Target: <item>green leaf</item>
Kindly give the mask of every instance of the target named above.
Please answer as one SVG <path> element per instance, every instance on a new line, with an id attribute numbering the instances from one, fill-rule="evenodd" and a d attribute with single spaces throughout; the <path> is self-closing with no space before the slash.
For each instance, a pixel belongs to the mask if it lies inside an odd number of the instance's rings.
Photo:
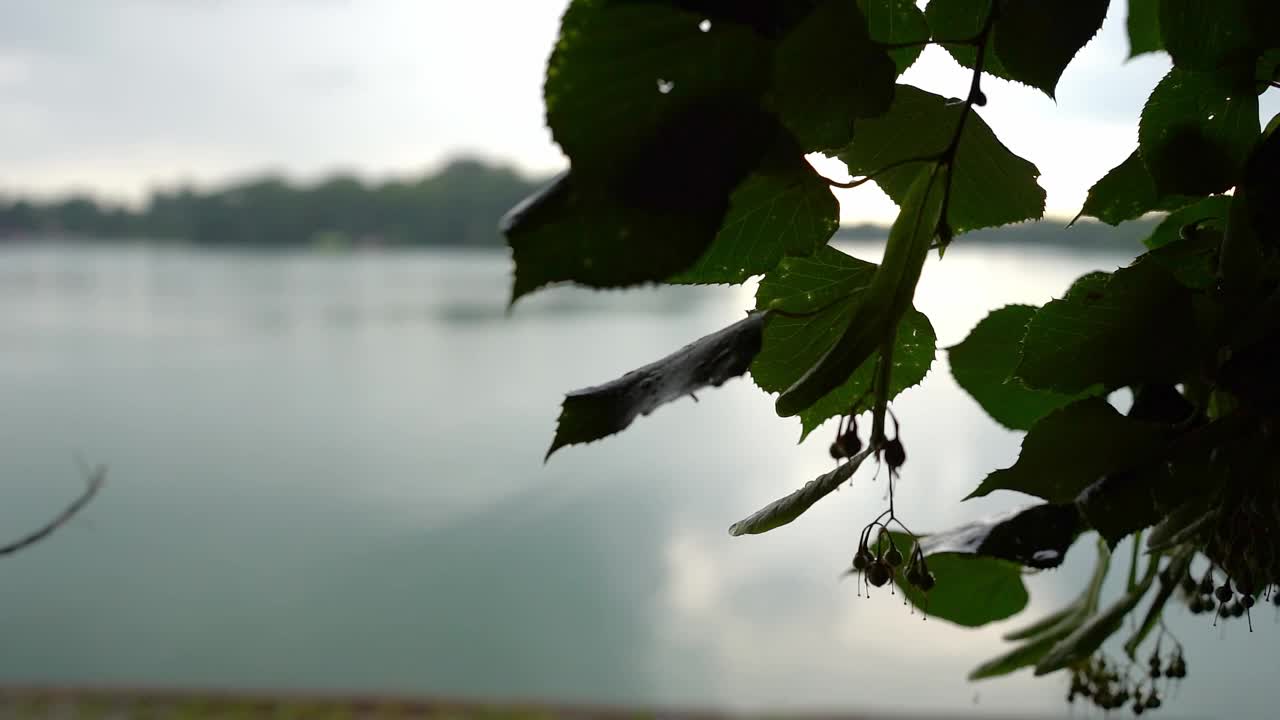
<path id="1" fill-rule="evenodd" d="M 930 169 L 931 162 L 907 162 L 915 158 L 932 158 L 949 146 L 963 109 L 961 105 L 951 104 L 943 97 L 906 85 L 900 85 L 889 112 L 879 118 L 860 120 L 856 123 L 856 140 L 839 155 L 854 176 L 876 173 L 875 181 L 897 204 L 903 206 L 908 191 L 916 178 Z M 1046 192 L 1036 183 L 1040 173 L 1035 165 L 1013 153 L 1003 145 L 980 116 L 973 112 L 968 118 L 962 133 L 951 178 L 951 193 L 946 221 L 956 234 L 980 228 L 1004 225 L 1043 217 Z M 879 172 L 898 163 L 902 165 L 886 172 Z"/>
<path id="2" fill-rule="evenodd" d="M 1185 287 L 1197 290 L 1209 290 L 1217 284 L 1220 249 L 1224 232 L 1206 227 L 1187 229 L 1188 238 L 1151 250 L 1144 256 L 1142 261 L 1158 264 L 1176 280 Z"/>
<path id="3" fill-rule="evenodd" d="M 692 267 L 667 281 L 674 283 L 704 284 L 711 283 L 740 283 L 752 276 L 764 273 L 775 268 L 784 255 L 808 255 L 825 245 L 839 227 L 839 206 L 826 181 L 815 172 L 792 143 L 778 142 L 757 170 L 730 195 L 728 212 L 711 245 Z"/>
<path id="4" fill-rule="evenodd" d="M 1140 262 L 1109 275 L 1096 272 L 1076 282 L 1064 298 L 1048 303 L 1037 312 L 1028 325 L 1023 344 L 1023 356 L 1014 375 L 1030 387 L 1065 393 L 1078 393 L 1098 383 L 1109 388 L 1153 382 L 1179 382 L 1188 368 L 1197 363 L 1198 343 L 1190 291 L 1176 281 L 1156 263 Z"/>
<path id="5" fill-rule="evenodd" d="M 866 20 L 871 39 L 878 44 L 899 45 L 910 43 L 920 43 L 914 46 L 893 48 L 889 53 L 895 64 L 899 75 L 911 66 L 919 56 L 930 37 L 930 29 L 923 13 L 913 0 L 858 0 L 858 6 Z"/>
<path id="6" fill-rule="evenodd" d="M 1045 2 L 1041 0 L 1002 0 L 994 29 L 994 51 L 1006 73 L 1013 79 L 1039 89 L 1052 98 L 1061 74 L 1080 49 L 1097 33 L 1105 17 L 1109 0 L 1072 0 L 1068 2 Z"/>
<path id="7" fill-rule="evenodd" d="M 965 627 L 976 627 L 1008 618 L 1022 610 L 1027 605 L 1028 595 L 1022 580 L 1021 566 L 1007 561 L 968 554 L 943 553 L 925 556 L 928 569 L 935 576 L 936 586 L 926 595 L 906 581 L 902 572 L 894 573 L 894 581 L 907 599 L 925 614 L 952 622 Z M 913 541 L 905 534 L 893 533 L 894 542 L 906 554 Z"/>
<path id="8" fill-rule="evenodd" d="M 1176 66 L 1183 69 L 1209 71 L 1226 66 L 1251 65 L 1261 49 L 1275 46 L 1280 35 L 1280 7 L 1272 0 L 1159 0 L 1159 26 L 1163 44 L 1170 54 Z"/>
<path id="9" fill-rule="evenodd" d="M 1039 569 L 1048 569 L 1060 565 L 1068 549 L 1082 528 L 1080 513 L 1073 504 L 1042 504 L 1007 512 L 984 520 L 968 523 L 947 531 L 930 535 L 921 541 L 921 549 L 927 555 L 942 553 L 976 555 L 1000 559 Z"/>
<path id="10" fill-rule="evenodd" d="M 633 371 L 608 383 L 572 392 L 566 396 L 558 422 L 557 431 L 547 457 L 563 446 L 594 441 L 625 429 L 640 415 L 647 415 L 661 405 L 709 386 L 718 386 L 746 371 L 760 349 L 765 313 L 756 313 L 734 324 L 700 339 L 662 359 Z"/>
<path id="11" fill-rule="evenodd" d="M 990 8 L 990 0 L 929 0 L 925 10 L 927 22 L 933 34 L 934 41 L 940 43 L 957 62 L 966 68 L 972 69 L 976 61 L 976 48 L 973 42 L 983 27 Z M 989 46 L 984 58 L 984 72 L 1005 79 L 1012 79 Z"/>
<path id="12" fill-rule="evenodd" d="M 800 489 L 770 504 L 748 517 L 730 526 L 729 534 L 736 537 L 746 534 L 760 534 L 788 524 L 793 521 L 824 497 L 837 489 L 855 473 L 865 459 L 872 454 L 873 448 L 868 448 L 862 452 L 849 458 L 846 462 L 839 464 L 837 468 L 807 483 Z"/>
<path id="13" fill-rule="evenodd" d="M 1084 205 L 1078 216 L 1090 216 L 1114 226 L 1155 210 L 1172 210 L 1184 205 L 1189 200 L 1182 196 L 1161 197 L 1139 151 L 1135 150 L 1119 165 L 1110 171 L 1090 188 Z"/>
<path id="14" fill-rule="evenodd" d="M 1036 423 L 1024 438 L 1019 458 L 1013 466 L 993 472 L 965 499 L 984 496 L 996 490 L 1014 490 L 1042 498 L 1052 503 L 1070 503 L 1087 487 L 1104 475 L 1123 471 L 1150 462 L 1166 445 L 1165 425 L 1134 420 L 1121 415 L 1103 398 L 1088 398 L 1053 412 Z"/>
<path id="15" fill-rule="evenodd" d="M 773 103 L 785 125 L 808 151 L 839 149 L 852 140 L 854 118 L 878 116 L 887 110 L 893 98 L 897 72 L 894 62 L 880 44 L 873 43 L 868 33 L 868 24 L 856 5 L 846 0 L 826 0 L 786 35 L 776 51 L 772 89 Z"/>
<path id="16" fill-rule="evenodd" d="M 825 246 L 808 258 L 785 258 L 776 270 L 763 277 L 757 293 L 757 308 L 781 311 L 771 316 L 764 330 L 763 347 L 750 371 L 759 387 L 769 392 L 780 392 L 791 386 L 833 346 L 843 330 L 850 325 L 877 267 Z M 896 337 L 891 397 L 924 378 L 933 360 L 935 344 L 934 332 L 926 317 L 912 308 L 902 317 Z M 871 356 L 841 385 L 800 414 L 805 436 L 829 417 L 869 409 L 872 399 L 866 394 L 871 386 L 878 355 Z"/>
<path id="17" fill-rule="evenodd" d="M 1142 54 L 1163 50 L 1163 44 L 1160 36 L 1159 19 L 1159 6 L 1160 0 L 1129 0 L 1127 22 L 1127 29 L 1130 49 L 1129 59 Z"/>
<path id="18" fill-rule="evenodd" d="M 1143 241 L 1148 248 L 1155 249 L 1169 244 L 1182 237 L 1184 228 L 1203 228 L 1221 231 L 1225 230 L 1228 210 L 1232 199 L 1227 196 L 1211 196 L 1179 209 L 1171 213 L 1155 228 L 1150 236 Z"/>
<path id="19" fill-rule="evenodd" d="M 607 0 L 573 0 L 562 20 L 560 36 L 548 64 L 544 93 L 548 126 L 578 173 L 609 177 L 619 172 L 619 167 L 644 158 L 646 141 L 659 136 L 695 109 L 708 107 L 708 101 L 753 106 L 768 84 L 772 44 L 750 27 L 723 19 L 712 23 L 707 32 L 702 32 L 703 13 L 683 11 L 658 3 L 624 3 Z"/>
<path id="20" fill-rule="evenodd" d="M 1139 126 L 1139 143 L 1141 156 L 1154 181 L 1158 195 L 1181 194 L 1199 196 L 1222 192 L 1235 185 L 1252 143 L 1259 133 L 1258 101 L 1252 87 L 1252 78 L 1210 73 L 1199 73 L 1174 68 L 1156 86 L 1143 109 Z"/>
<path id="21" fill-rule="evenodd" d="M 977 325 L 965 340 L 948 350 L 951 370 L 958 384 L 975 399 L 992 418 L 1009 429 L 1026 430 L 1046 414 L 1075 400 L 1078 396 L 1027 388 L 1012 378 L 1021 357 L 1021 346 L 1026 327 L 1038 309 L 1033 306 L 1011 305 L 992 312 Z"/>
<path id="22" fill-rule="evenodd" d="M 1054 672 L 1087 658 L 1121 627 L 1124 617 L 1138 604 L 1149 588 L 1156 574 L 1157 562 L 1150 562 L 1144 577 L 1141 582 L 1104 611 L 1057 643 L 1036 666 L 1034 673 L 1038 676 Z"/>
<path id="23" fill-rule="evenodd" d="M 900 214 L 890 231 L 881 265 L 874 273 L 870 283 L 861 295 L 847 325 L 829 349 L 790 386 L 781 393 L 775 403 L 775 411 L 782 417 L 799 414 L 848 382 L 865 362 L 882 349 L 896 345 L 896 332 L 903 318 L 911 308 L 911 301 L 939 221 L 947 180 L 947 172 L 938 169 L 920 177 L 907 195 Z M 931 362 L 933 340 L 929 337 Z"/>

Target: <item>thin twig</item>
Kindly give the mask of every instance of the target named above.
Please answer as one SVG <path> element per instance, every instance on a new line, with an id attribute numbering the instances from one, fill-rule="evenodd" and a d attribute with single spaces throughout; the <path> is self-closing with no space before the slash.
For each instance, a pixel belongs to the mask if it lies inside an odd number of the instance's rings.
<path id="1" fill-rule="evenodd" d="M 44 539 L 69 522 L 71 518 L 87 505 L 100 489 L 104 483 L 106 474 L 106 466 L 99 465 L 87 474 L 86 480 L 87 484 L 85 491 L 52 520 L 40 529 L 16 541 L 4 546 L 0 546 L 0 556 L 6 556 L 22 550 Z"/>

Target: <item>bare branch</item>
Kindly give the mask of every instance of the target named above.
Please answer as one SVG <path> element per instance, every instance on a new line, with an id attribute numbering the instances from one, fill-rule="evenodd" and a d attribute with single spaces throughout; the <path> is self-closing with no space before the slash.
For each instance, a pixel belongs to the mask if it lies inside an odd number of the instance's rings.
<path id="1" fill-rule="evenodd" d="M 87 485 L 85 491 L 47 524 L 34 532 L 9 544 L 0 547 L 0 556 L 6 556 L 22 550 L 44 539 L 69 522 L 71 518 L 87 505 L 100 489 L 104 483 L 106 475 L 106 466 L 100 465 L 90 470 L 85 468 Z"/>

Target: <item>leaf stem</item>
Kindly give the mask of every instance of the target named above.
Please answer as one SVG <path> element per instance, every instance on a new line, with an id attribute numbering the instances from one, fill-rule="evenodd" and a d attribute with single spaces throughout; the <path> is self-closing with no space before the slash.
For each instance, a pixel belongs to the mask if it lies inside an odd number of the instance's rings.
<path id="1" fill-rule="evenodd" d="M 981 80 L 991 33 L 997 14 L 997 1 L 991 0 L 982 29 L 975 38 L 976 53 L 969 91 L 964 101 L 962 110 L 949 145 L 940 155 L 938 163 L 950 167 L 954 163 L 966 123 L 973 107 L 983 95 L 981 89 Z M 949 204 L 952 192 L 952 182 L 954 173 L 949 173 L 946 181 L 939 219 L 940 225 L 947 223 Z"/>

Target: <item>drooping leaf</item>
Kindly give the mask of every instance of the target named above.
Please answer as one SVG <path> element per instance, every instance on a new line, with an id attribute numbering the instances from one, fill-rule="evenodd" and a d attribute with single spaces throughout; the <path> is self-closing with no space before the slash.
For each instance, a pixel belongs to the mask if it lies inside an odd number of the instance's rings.
<path id="1" fill-rule="evenodd" d="M 1014 375 L 1030 387 L 1065 393 L 1078 393 L 1098 383 L 1109 388 L 1153 382 L 1178 382 L 1187 368 L 1195 363 L 1198 345 L 1190 291 L 1156 263 L 1139 262 L 1110 274 L 1091 274 L 1074 285 L 1064 298 L 1045 304 L 1029 322 L 1023 344 L 1023 356 Z"/>
<path id="2" fill-rule="evenodd" d="M 584 179 L 571 170 L 510 211 L 500 226 L 512 250 L 515 269 L 511 302 L 547 284 L 571 281 L 590 287 L 621 287 L 662 280 L 694 263 L 716 236 L 728 206 L 728 193 L 719 202 L 707 197 L 705 205 L 669 206 L 664 210 L 612 185 Z"/>
<path id="3" fill-rule="evenodd" d="M 1126 641 L 1124 648 L 1130 660 L 1136 660 L 1136 651 L 1140 645 L 1161 620 L 1163 609 L 1177 587 L 1177 580 L 1186 575 L 1194 552 L 1185 552 L 1176 557 L 1172 558 L 1165 572 L 1170 581 L 1166 581 L 1162 576 L 1158 590 L 1141 624 L 1131 637 Z"/>
<path id="4" fill-rule="evenodd" d="M 846 0 L 825 0 L 809 15 L 792 29 L 778 46 L 775 56 L 772 93 L 774 105 L 783 123 L 808 151 L 835 150 L 848 144 L 852 138 L 855 118 L 877 116 L 887 110 L 893 98 L 897 73 L 894 62 L 883 47 L 870 39 L 867 22 L 856 5 Z"/>
<path id="5" fill-rule="evenodd" d="M 906 581 L 903 572 L 894 572 L 894 580 L 898 588 L 915 607 L 930 616 L 946 620 L 967 627 L 976 627 L 1008 618 L 1020 611 L 1027 605 L 1028 597 L 1019 565 L 1004 560 L 968 554 L 942 553 L 925 556 L 928 569 L 934 576 L 937 584 L 926 595 Z M 911 545 L 911 539 L 903 533 L 891 533 L 895 543 L 906 556 Z"/>
<path id="6" fill-rule="evenodd" d="M 1148 248 L 1155 249 L 1169 244 L 1182 237 L 1184 228 L 1203 228 L 1221 231 L 1225 230 L 1228 210 L 1232 199 L 1227 196 L 1211 196 L 1176 210 L 1165 217 L 1153 231 L 1151 235 L 1143 241 Z"/>
<path id="7" fill-rule="evenodd" d="M 1159 0 L 1129 0 L 1128 6 L 1127 29 L 1130 50 L 1129 59 L 1142 54 L 1163 50 L 1163 44 L 1160 36 L 1159 19 Z"/>
<path id="8" fill-rule="evenodd" d="M 765 313 L 755 313 L 740 321 L 696 341 L 660 360 L 630 372 L 608 383 L 575 391 L 566 396 L 558 422 L 556 435 L 546 457 L 565 445 L 590 442 L 625 429 L 639 416 L 648 414 L 661 405 L 709 386 L 718 386 L 746 371 L 760 349 Z"/>
<path id="9" fill-rule="evenodd" d="M 1014 490 L 1042 498 L 1051 503 L 1070 503 L 1088 486 L 1106 474 L 1117 473 L 1151 462 L 1166 445 L 1166 426 L 1132 419 L 1121 415 L 1103 398 L 1087 398 L 1053 412 L 1036 423 L 1024 438 L 1019 458 L 1013 466 L 993 472 L 965 499 L 984 496 L 995 490 Z"/>
<path id="10" fill-rule="evenodd" d="M 1064 70 L 1077 53 L 1100 30 L 1110 0 L 1076 0 L 1053 2 L 1041 0 L 1002 0 L 995 25 L 994 50 L 1005 72 L 1013 79 L 1039 89 L 1051 97 Z"/>
<path id="11" fill-rule="evenodd" d="M 948 350 L 952 373 L 959 385 L 974 398 L 993 419 L 1010 429 L 1025 430 L 1046 414 L 1075 400 L 1078 396 L 1027 388 L 1012 377 L 1021 357 L 1021 346 L 1026 327 L 1037 310 L 1034 306 L 1010 305 L 992 312 L 977 325 L 965 340 Z"/>
<path id="12" fill-rule="evenodd" d="M 1003 639 L 1022 642 L 1008 652 L 981 665 L 971 672 L 969 680 L 978 680 L 1006 675 L 1022 668 L 1035 665 L 1061 640 L 1079 628 L 1096 610 L 1102 585 L 1109 568 L 1110 554 L 1105 543 L 1099 543 L 1097 559 L 1093 576 L 1083 592 L 1072 603 L 1026 628 L 1005 635 Z"/>
<path id="13" fill-rule="evenodd" d="M 1260 50 L 1274 45 L 1280 37 L 1280 6 L 1272 0 L 1159 0 L 1158 21 L 1163 45 L 1168 51 L 1177 67 L 1189 70 L 1210 71 L 1223 67 L 1251 64 Z"/>
<path id="14" fill-rule="evenodd" d="M 912 65 L 919 56 L 930 37 L 930 30 L 923 13 L 913 0 L 858 0 L 858 6 L 866 20 L 870 37 L 874 42 L 886 45 L 910 45 L 892 49 L 888 52 L 895 64 L 899 75 Z"/>
<path id="15" fill-rule="evenodd" d="M 1162 197 L 1157 190 L 1155 183 L 1147 169 L 1139 150 L 1135 150 L 1122 163 L 1111 170 L 1091 187 L 1079 216 L 1091 216 L 1113 226 L 1155 210 L 1174 210 L 1190 201 L 1183 196 L 1177 195 Z"/>
<path id="16" fill-rule="evenodd" d="M 823 247 L 808 258 L 785 258 L 777 269 L 764 277 L 757 292 L 757 308 L 777 310 L 765 327 L 762 350 L 751 368 L 752 377 L 761 388 L 770 392 L 780 392 L 791 386 L 831 348 L 852 319 L 874 275 L 876 265 L 859 260 L 833 248 Z M 898 327 L 890 397 L 922 380 L 933 361 L 935 338 L 932 327 L 924 315 L 913 309 L 907 311 Z M 871 386 L 877 357 L 873 356 L 864 362 L 843 384 L 800 414 L 805 435 L 828 418 L 848 412 L 862 412 L 870 407 L 872 399 L 867 393 Z"/>
<path id="17" fill-rule="evenodd" d="M 975 43 L 990 11 L 990 0 L 930 0 L 925 8 L 926 18 L 934 39 L 959 63 L 966 68 L 972 69 L 976 61 L 976 50 Z M 992 52 L 990 42 L 984 57 L 983 71 L 989 74 L 1005 79 L 1013 79 L 1001 64 L 998 56 Z"/>
<path id="18" fill-rule="evenodd" d="M 1251 145 L 1259 133 L 1258 100 L 1252 88 L 1252 79 L 1229 74 L 1195 72 L 1174 68 L 1156 86 L 1143 109 L 1139 125 L 1139 143 L 1141 156 L 1159 195 L 1181 194 L 1199 196 L 1222 192 L 1235 185 Z"/>
<path id="19" fill-rule="evenodd" d="M 1057 568 L 1083 526 L 1079 512 L 1073 504 L 1043 504 L 1015 510 L 990 518 L 965 524 L 947 531 L 930 535 L 921 541 L 921 549 L 927 555 L 942 553 L 985 556 L 1005 560 L 1040 569 Z"/>
<path id="20" fill-rule="evenodd" d="M 749 26 L 721 19 L 702 30 L 708 7 L 699 12 L 677 9 L 664 3 L 628 3 L 605 0 L 573 0 L 562 19 L 560 37 L 549 61 L 544 92 L 548 126 L 577 173 L 610 178 L 632 163 L 644 164 L 644 153 L 662 149 L 649 140 L 661 136 L 696 109 L 706 112 L 709 100 L 737 105 L 753 105 L 768 85 L 772 44 Z M 721 129 L 732 130 L 731 120 L 726 116 Z"/>
<path id="21" fill-rule="evenodd" d="M 1143 578 L 1138 584 L 1101 613 L 1082 625 L 1069 635 L 1058 642 L 1036 665 L 1035 674 L 1039 676 L 1059 670 L 1088 657 L 1122 626 L 1123 619 L 1138 603 L 1149 588 L 1156 574 L 1157 562 L 1150 562 Z"/>
<path id="22" fill-rule="evenodd" d="M 775 412 L 784 417 L 799 414 L 845 384 L 872 355 L 895 346 L 897 328 L 908 311 L 932 240 L 936 236 L 947 180 L 947 172 L 935 168 L 934 172 L 920 176 L 905 198 L 900 214 L 890 231 L 882 261 L 866 289 L 859 296 L 848 324 L 828 350 L 789 387 L 782 391 L 775 403 Z"/>
<path id="23" fill-rule="evenodd" d="M 907 162 L 916 158 L 932 158 L 949 146 L 962 112 L 962 105 L 951 104 L 943 97 L 906 85 L 900 85 L 889 111 L 881 117 L 857 121 L 855 141 L 839 155 L 854 176 L 875 173 L 875 182 L 902 207 L 911 184 L 932 165 L 927 162 Z M 1045 192 L 1037 183 L 1039 172 L 1034 164 L 1010 152 L 975 111 L 969 116 L 962 133 L 951 178 L 951 193 L 946 221 L 955 233 L 1041 218 L 1044 212 Z M 880 172 L 892 165 L 895 169 Z"/>
<path id="24" fill-rule="evenodd" d="M 865 459 L 872 454 L 873 448 L 868 448 L 862 452 L 851 457 L 831 471 L 807 483 L 800 489 L 770 504 L 746 518 L 730 526 L 729 535 L 734 536 L 764 533 L 790 523 L 827 495 L 835 490 L 855 473 Z"/>
<path id="25" fill-rule="evenodd" d="M 754 172 L 730 196 L 728 213 L 710 246 L 692 267 L 672 278 L 668 282 L 698 284 L 725 283 L 736 284 L 773 269 L 784 255 L 808 255 L 825 245 L 839 227 L 839 206 L 828 185 L 803 158 L 799 149 L 789 142 L 779 141 Z"/>

